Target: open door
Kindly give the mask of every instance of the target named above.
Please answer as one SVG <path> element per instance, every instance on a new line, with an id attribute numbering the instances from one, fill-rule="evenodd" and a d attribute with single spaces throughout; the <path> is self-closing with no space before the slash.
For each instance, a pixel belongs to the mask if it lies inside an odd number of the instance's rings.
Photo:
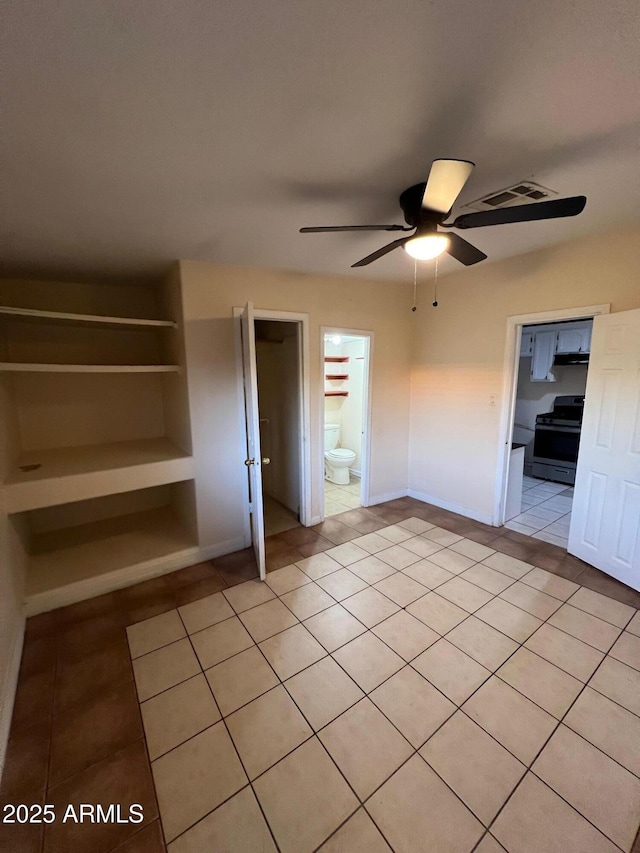
<path id="1" fill-rule="evenodd" d="M 591 352 L 576 478 L 568 551 L 635 589 L 640 591 L 640 309 L 594 317 Z"/>
<path id="2" fill-rule="evenodd" d="M 244 389 L 247 435 L 247 456 L 244 463 L 247 467 L 249 480 L 249 507 L 252 542 L 261 580 L 265 579 L 266 574 L 265 553 L 265 541 L 261 467 L 262 463 L 259 426 L 258 392 L 253 304 L 248 302 L 242 314 L 241 319 Z"/>

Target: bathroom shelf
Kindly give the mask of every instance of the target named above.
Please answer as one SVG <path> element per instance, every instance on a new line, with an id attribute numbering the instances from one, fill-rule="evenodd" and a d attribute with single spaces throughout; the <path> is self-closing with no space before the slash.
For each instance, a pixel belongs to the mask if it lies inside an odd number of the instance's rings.
<path id="1" fill-rule="evenodd" d="M 146 365 L 95 364 L 80 364 L 22 363 L 0 362 L 0 371 L 17 372 L 73 373 L 179 373 L 181 368 L 177 365 L 164 365 L 160 364 Z"/>
<path id="2" fill-rule="evenodd" d="M 343 381 L 349 379 L 349 374 L 326 374 L 324 379 L 331 381 Z"/>
<path id="3" fill-rule="evenodd" d="M 325 391 L 324 397 L 347 397 L 349 396 L 349 392 L 347 391 Z"/>
<path id="4" fill-rule="evenodd" d="M 349 363 L 349 356 L 325 356 L 324 361 L 327 363 Z"/>
<path id="5" fill-rule="evenodd" d="M 156 328 L 154 327 L 176 328 L 177 324 L 171 320 L 160 320 L 73 313 L 14 307 L 0 305 L 0 317 L 4 316 L 22 320 L 44 321 L 48 323 L 81 324 L 88 324 L 93 326 Z"/>

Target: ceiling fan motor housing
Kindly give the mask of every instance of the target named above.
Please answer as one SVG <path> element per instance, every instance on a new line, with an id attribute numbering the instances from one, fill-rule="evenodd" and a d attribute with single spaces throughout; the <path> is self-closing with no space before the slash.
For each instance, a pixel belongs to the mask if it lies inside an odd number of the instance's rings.
<path id="1" fill-rule="evenodd" d="M 436 226 L 445 219 L 447 214 L 442 214 L 437 211 L 430 210 L 422 206 L 422 202 L 424 195 L 426 186 L 426 182 L 415 185 L 403 191 L 399 198 L 399 202 L 400 206 L 403 211 L 405 220 L 407 224 L 413 227 L 417 227 L 421 230 L 436 230 Z"/>

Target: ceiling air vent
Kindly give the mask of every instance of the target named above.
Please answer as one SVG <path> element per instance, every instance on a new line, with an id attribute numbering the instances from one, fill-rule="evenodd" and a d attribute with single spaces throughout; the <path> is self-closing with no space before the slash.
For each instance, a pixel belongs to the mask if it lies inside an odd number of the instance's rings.
<path id="1" fill-rule="evenodd" d="M 515 206 L 548 200 L 557 195 L 555 191 L 531 181 L 524 181 L 507 188 L 492 192 L 477 200 L 467 203 L 461 207 L 479 211 Z"/>

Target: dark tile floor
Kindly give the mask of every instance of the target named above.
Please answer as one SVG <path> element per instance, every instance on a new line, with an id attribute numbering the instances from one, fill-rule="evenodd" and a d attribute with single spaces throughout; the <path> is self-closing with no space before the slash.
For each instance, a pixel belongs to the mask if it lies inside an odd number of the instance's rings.
<path id="1" fill-rule="evenodd" d="M 0 803 L 53 804 L 59 817 L 68 804 L 89 803 L 97 804 L 140 803 L 145 811 L 143 824 L 62 824 L 59 819 L 53 825 L 0 825 L 0 852 L 5 853 L 108 853 L 158 853 L 165 850 L 126 637 L 126 626 L 201 598 L 257 575 L 251 549 L 197 565 L 135 586 L 30 618 L 27 622 L 23 655 L 5 768 L 0 789 Z"/>
<path id="2" fill-rule="evenodd" d="M 257 575 L 252 552 L 248 549 L 90 600 L 28 619 L 24 649 L 5 769 L 0 790 L 0 803 L 54 803 L 58 814 L 70 803 L 143 804 L 143 824 L 60 823 L 28 826 L 0 825 L 0 852 L 5 853 L 110 853 L 158 853 L 165 850 L 126 638 L 126 626 L 174 609 Z M 272 571 L 412 516 L 437 525 L 640 609 L 640 594 L 566 553 L 561 548 L 504 528 L 494 528 L 409 498 L 403 498 L 373 507 L 355 509 L 333 516 L 314 528 L 296 528 L 267 538 L 267 569 Z"/>

